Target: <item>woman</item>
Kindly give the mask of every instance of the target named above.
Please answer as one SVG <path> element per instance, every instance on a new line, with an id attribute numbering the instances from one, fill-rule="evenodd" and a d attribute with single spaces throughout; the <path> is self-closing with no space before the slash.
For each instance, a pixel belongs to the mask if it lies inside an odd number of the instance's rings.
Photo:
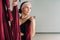
<path id="1" fill-rule="evenodd" d="M 21 16 L 19 18 L 19 23 L 21 30 L 21 40 L 31 40 L 31 39 L 35 34 L 35 18 L 36 17 L 32 16 L 29 15 L 31 11 L 31 3 L 30 3 L 27 1 L 26 1 L 22 3 L 19 10 L 19 14 L 21 14 Z M 13 6 L 16 6 L 17 4 L 17 2 L 13 2 Z"/>

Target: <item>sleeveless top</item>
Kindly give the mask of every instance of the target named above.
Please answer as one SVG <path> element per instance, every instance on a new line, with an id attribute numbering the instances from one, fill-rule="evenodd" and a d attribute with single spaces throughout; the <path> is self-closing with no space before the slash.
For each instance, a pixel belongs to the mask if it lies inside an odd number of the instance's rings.
<path id="1" fill-rule="evenodd" d="M 31 22 L 30 19 L 27 19 L 24 23 L 20 25 L 21 31 L 24 35 L 20 38 L 23 40 L 27 40 L 26 36 L 28 36 L 26 34 L 29 30 L 28 29 Z M 30 40 L 29 38 L 28 40 Z M 27 32 L 27 30 L 28 30 L 28 31 Z"/>

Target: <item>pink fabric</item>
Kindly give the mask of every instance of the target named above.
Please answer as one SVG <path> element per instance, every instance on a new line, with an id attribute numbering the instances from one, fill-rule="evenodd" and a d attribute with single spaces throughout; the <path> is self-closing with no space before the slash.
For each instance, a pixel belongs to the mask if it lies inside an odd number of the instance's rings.
<path id="1" fill-rule="evenodd" d="M 13 35 L 12 34 L 11 28 L 8 23 L 8 19 L 12 22 L 13 19 L 12 14 L 10 10 L 10 4 L 9 0 L 0 0 L 0 40 L 13 40 L 13 39 L 12 38 Z M 19 40 L 18 39 L 19 33 L 18 34 L 18 29 L 16 29 L 17 27 L 15 26 L 19 26 L 17 25 L 13 25 L 16 27 L 13 29 L 15 31 L 13 32 L 15 36 L 14 37 L 15 39 L 14 40 Z M 16 20 L 15 24 L 19 23 L 17 22 Z M 7 9 L 6 10 L 6 8 L 7 8 Z M 18 15 L 17 14 L 17 16 L 18 16 Z"/>
<path id="2" fill-rule="evenodd" d="M 7 14 L 6 15 L 7 11 L 6 13 L 7 10 L 4 8 L 7 6 L 6 3 L 5 1 L 7 0 L 1 0 L 0 1 L 0 40 L 6 40 L 4 39 L 9 40 L 10 40 L 9 36 L 8 27 L 9 27 L 7 17 L 6 18 Z M 8 2 L 9 4 L 9 1 Z M 9 7 L 7 7 L 7 8 L 8 8 Z"/>
<path id="3" fill-rule="evenodd" d="M 26 26 L 26 40 L 31 40 L 30 29 L 31 31 L 30 27 L 30 23 L 29 22 Z M 27 29 L 27 27 L 28 27 L 28 28 Z"/>
<path id="4" fill-rule="evenodd" d="M 20 29 L 19 24 L 19 20 L 18 11 L 18 7 L 16 5 L 13 9 L 13 13 L 12 11 L 13 15 L 12 27 L 11 30 L 13 34 L 12 35 L 12 39 L 15 40 L 21 40 Z"/>
<path id="5" fill-rule="evenodd" d="M 2 6 L 2 0 L 0 0 L 0 40 L 4 40 L 4 31 L 3 24 L 2 20 L 3 22 L 2 17 L 2 11 L 3 13 L 2 9 L 3 11 Z"/>

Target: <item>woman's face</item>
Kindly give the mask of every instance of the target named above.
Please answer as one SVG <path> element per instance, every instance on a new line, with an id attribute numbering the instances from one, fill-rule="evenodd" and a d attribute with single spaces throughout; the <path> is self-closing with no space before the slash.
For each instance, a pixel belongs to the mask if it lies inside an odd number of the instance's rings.
<path id="1" fill-rule="evenodd" d="M 23 13 L 27 15 L 29 15 L 29 14 L 31 11 L 31 4 L 29 3 L 24 4 L 26 5 L 22 5 L 25 7 L 22 7 L 22 13 Z"/>

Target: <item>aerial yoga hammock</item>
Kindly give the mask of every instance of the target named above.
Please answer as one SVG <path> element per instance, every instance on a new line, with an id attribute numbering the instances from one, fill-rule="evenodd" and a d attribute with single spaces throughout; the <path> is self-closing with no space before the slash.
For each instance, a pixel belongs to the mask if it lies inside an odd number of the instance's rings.
<path id="1" fill-rule="evenodd" d="M 16 11 L 15 12 L 15 17 L 16 19 L 14 20 L 14 17 L 12 15 L 11 11 L 10 11 L 10 3 L 9 0 L 0 0 L 0 40 L 20 40 L 20 30 L 18 25 L 19 23 L 18 23 L 18 10 L 17 10 L 18 8 L 17 7 L 14 7 Z M 14 22 L 13 26 L 10 27 L 8 21 L 10 20 L 12 22 L 13 19 L 13 22 Z M 13 27 L 12 29 L 10 28 Z M 12 24 L 12 23 L 11 24 Z M 13 29 L 13 30 L 12 30 Z M 13 38 L 12 37 L 13 37 Z"/>
<path id="2" fill-rule="evenodd" d="M 9 35 L 10 37 L 9 33 L 10 29 L 8 24 L 8 20 L 12 21 L 12 14 L 10 12 L 10 6 L 9 2 L 10 4 L 9 0 L 0 0 L 0 40 L 10 40 L 10 39 Z M 9 15 L 9 17 L 6 16 Z"/>

